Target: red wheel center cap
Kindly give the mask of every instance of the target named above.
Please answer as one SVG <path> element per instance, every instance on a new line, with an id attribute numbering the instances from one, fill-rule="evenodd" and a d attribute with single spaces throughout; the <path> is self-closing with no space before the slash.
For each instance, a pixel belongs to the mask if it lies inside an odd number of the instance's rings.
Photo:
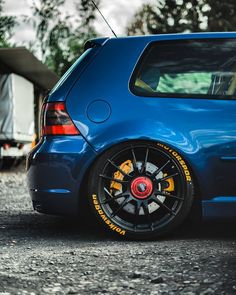
<path id="1" fill-rule="evenodd" d="M 131 192 L 133 195 L 135 197 L 139 199 L 144 199 L 150 196 L 151 192 L 152 194 L 153 186 L 152 182 L 149 178 L 145 177 L 138 177 L 134 179 L 131 184 Z"/>

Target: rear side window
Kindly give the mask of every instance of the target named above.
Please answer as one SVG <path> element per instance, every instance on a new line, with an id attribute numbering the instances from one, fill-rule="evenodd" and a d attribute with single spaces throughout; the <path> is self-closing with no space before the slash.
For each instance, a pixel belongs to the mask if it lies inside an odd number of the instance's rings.
<path id="1" fill-rule="evenodd" d="M 130 86 L 131 90 L 134 94 L 142 96 L 173 97 L 189 97 L 228 99 L 236 99 L 236 40 L 232 39 L 208 39 L 206 40 L 184 40 L 162 41 L 153 43 L 146 49 L 137 66 L 131 79 Z"/>

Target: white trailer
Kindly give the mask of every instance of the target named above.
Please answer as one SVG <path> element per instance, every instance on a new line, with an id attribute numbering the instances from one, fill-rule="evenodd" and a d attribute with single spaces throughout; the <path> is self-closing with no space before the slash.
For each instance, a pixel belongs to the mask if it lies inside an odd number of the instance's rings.
<path id="1" fill-rule="evenodd" d="M 34 88 L 33 84 L 21 76 L 14 74 L 2 74 L 0 77 L 0 166 L 9 166 L 14 162 L 27 154 L 31 148 L 32 143 L 34 139 L 35 128 L 34 127 Z"/>

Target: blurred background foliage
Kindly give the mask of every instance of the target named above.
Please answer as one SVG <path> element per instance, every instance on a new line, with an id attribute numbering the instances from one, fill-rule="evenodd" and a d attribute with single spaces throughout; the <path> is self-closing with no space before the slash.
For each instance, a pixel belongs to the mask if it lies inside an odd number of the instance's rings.
<path id="1" fill-rule="evenodd" d="M 86 40 L 97 36 L 93 23 L 95 16 L 94 6 L 91 1 L 81 0 L 74 6 L 74 13 L 77 17 L 75 18 L 69 15 L 64 15 L 61 13 L 61 9 L 65 3 L 65 0 L 42 0 L 39 2 L 33 2 L 32 8 L 33 14 L 33 18 L 25 20 L 34 25 L 36 33 L 37 41 L 35 46 L 41 53 L 42 59 L 47 65 L 51 69 L 60 76 L 68 69 L 83 51 L 83 46 Z M 95 1 L 98 6 L 100 1 Z"/>
<path id="2" fill-rule="evenodd" d="M 133 21 L 130 24 L 127 29 L 127 34 L 131 35 L 156 34 L 171 33 L 194 32 L 215 31 L 236 31 L 236 0 L 226 0 L 228 1 L 220 0 L 155 0 L 156 4 L 144 4 L 142 8 L 137 12 L 135 13 Z"/>
<path id="3" fill-rule="evenodd" d="M 0 0 L 0 47 L 9 47 L 10 45 L 9 39 L 12 37 L 12 33 L 13 29 L 17 23 L 14 17 L 12 16 L 8 16 L 4 15 L 3 7 L 4 1 L 2 0 Z"/>
<path id="4" fill-rule="evenodd" d="M 85 0 L 76 0 L 74 6 L 74 16 L 63 13 L 63 6 L 67 0 L 34 0 L 31 5 L 32 17 L 25 17 L 20 20 L 13 16 L 5 15 L 3 10 L 4 4 L 4 0 L 0 0 L 0 47 L 20 46 L 17 44 L 12 44 L 11 39 L 15 28 L 19 21 L 23 21 L 34 28 L 36 37 L 36 41 L 27 45 L 30 50 L 37 54 L 46 65 L 60 76 L 64 73 L 79 56 L 83 51 L 83 46 L 85 41 L 98 35 L 94 23 L 95 17 L 98 17 L 91 1 Z M 140 10 L 135 12 L 133 18 L 126 28 L 127 35 L 159 34 L 168 33 L 194 32 L 215 31 L 236 31 L 236 0 L 225 0 L 156 0 L 151 3 L 144 0 L 144 3 Z M 94 0 L 99 8 L 101 0 Z M 109 22 L 109 15 L 106 16 Z"/>

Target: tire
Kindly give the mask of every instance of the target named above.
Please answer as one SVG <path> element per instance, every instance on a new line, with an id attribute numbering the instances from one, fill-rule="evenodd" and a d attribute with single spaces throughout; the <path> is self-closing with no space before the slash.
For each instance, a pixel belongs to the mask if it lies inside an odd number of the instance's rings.
<path id="1" fill-rule="evenodd" d="M 192 176 L 186 163 L 180 155 L 171 148 L 159 143 L 133 142 L 131 143 L 124 143 L 114 147 L 102 154 L 91 169 L 88 185 L 89 191 L 89 198 L 92 209 L 95 215 L 105 228 L 118 235 L 124 237 L 131 239 L 152 239 L 170 232 L 182 223 L 189 213 L 193 202 L 193 189 Z"/>

